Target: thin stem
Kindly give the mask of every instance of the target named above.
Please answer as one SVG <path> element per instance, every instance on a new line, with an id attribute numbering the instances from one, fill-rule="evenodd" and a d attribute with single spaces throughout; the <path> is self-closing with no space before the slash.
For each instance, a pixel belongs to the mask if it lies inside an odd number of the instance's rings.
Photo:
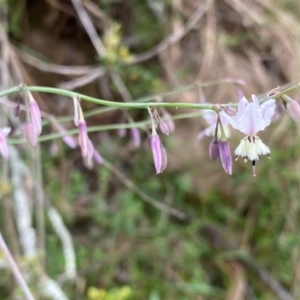
<path id="1" fill-rule="evenodd" d="M 147 127 L 152 124 L 150 120 L 145 120 L 147 121 L 143 121 L 131 123 L 109 124 L 110 125 L 88 126 L 86 131 L 90 132 L 94 132 L 112 130 L 116 130 L 122 128 L 130 129 L 131 128 L 140 128 Z M 78 134 L 78 129 L 76 128 L 77 129 L 65 130 L 64 132 L 60 132 L 49 134 L 44 135 L 39 137 L 38 141 L 41 142 L 52 140 L 58 138 L 60 138 L 67 135 L 73 135 Z M 180 114 L 173 116 L 172 120 L 176 120 L 188 118 L 199 117 L 199 113 L 183 113 L 185 114 Z M 12 145 L 17 144 L 21 144 L 25 143 L 25 141 L 21 139 L 15 139 L 9 138 L 8 140 L 8 144 Z"/>
<path id="2" fill-rule="evenodd" d="M 26 300 L 34 300 L 34 298 L 27 284 L 24 279 L 24 278 L 19 269 L 12 255 L 11 254 L 1 233 L 0 234 L 0 248 L 4 255 L 10 268 L 14 275 L 16 280 L 24 294 Z"/>
<path id="3" fill-rule="evenodd" d="M 213 105 L 209 104 L 178 103 L 154 102 L 142 103 L 154 99 L 158 97 L 166 97 L 174 95 L 184 91 L 192 89 L 196 87 L 204 87 L 211 86 L 224 83 L 233 83 L 227 79 L 223 79 L 221 80 L 212 81 L 204 83 L 196 83 L 186 86 L 180 88 L 175 90 L 160 94 L 143 97 L 132 101 L 132 102 L 123 103 L 112 101 L 104 100 L 88 96 L 74 92 L 62 89 L 39 86 L 29 86 L 23 87 L 24 92 L 26 90 L 33 92 L 43 92 L 47 93 L 56 94 L 69 97 L 79 96 L 83 100 L 99 104 L 106 106 L 117 108 L 132 109 L 147 109 L 148 106 L 157 107 L 167 107 L 184 108 L 207 109 L 212 109 Z M 17 86 L 0 92 L 0 97 L 20 92 L 20 88 L 21 87 Z"/>

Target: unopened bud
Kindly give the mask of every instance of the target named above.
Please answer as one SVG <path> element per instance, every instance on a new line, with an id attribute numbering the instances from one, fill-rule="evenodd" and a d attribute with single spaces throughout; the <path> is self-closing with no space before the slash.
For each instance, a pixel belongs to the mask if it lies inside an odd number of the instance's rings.
<path id="1" fill-rule="evenodd" d="M 157 174 L 161 173 L 162 163 L 162 157 L 161 144 L 159 136 L 156 134 L 155 134 L 150 137 L 150 144 L 154 162 L 156 173 Z"/>
<path id="2" fill-rule="evenodd" d="M 223 168 L 227 174 L 231 175 L 232 173 L 232 159 L 229 142 L 227 141 L 219 141 L 219 152 L 221 161 Z"/>
<path id="3" fill-rule="evenodd" d="M 166 122 L 160 122 L 159 125 L 160 131 L 164 134 L 169 135 L 169 130 L 168 126 Z"/>
<path id="4" fill-rule="evenodd" d="M 137 148 L 140 146 L 141 142 L 140 133 L 138 129 L 139 128 L 131 128 L 131 130 L 130 130 L 133 141 L 134 146 Z"/>
<path id="5" fill-rule="evenodd" d="M 166 169 L 167 165 L 167 155 L 166 151 L 164 147 L 161 147 L 162 163 L 161 168 L 160 172 L 161 170 L 161 173 Z"/>
<path id="6" fill-rule="evenodd" d="M 31 96 L 29 104 L 29 110 L 32 124 L 35 130 L 37 135 L 40 135 L 42 130 L 41 115 L 37 102 Z"/>
<path id="7" fill-rule="evenodd" d="M 296 123 L 300 123 L 300 107 L 299 103 L 295 100 L 285 95 L 283 95 L 284 100 L 287 102 L 286 105 L 286 107 L 287 111 L 290 116 Z"/>
<path id="8" fill-rule="evenodd" d="M 35 129 L 32 123 L 28 122 L 24 124 L 24 133 L 26 141 L 29 146 L 33 148 L 34 147 L 37 145 L 37 134 Z"/>
<path id="9" fill-rule="evenodd" d="M 79 134 L 78 137 L 79 144 L 81 148 L 82 156 L 85 157 L 88 155 L 88 141 L 89 141 L 87 133 L 87 129 L 86 122 L 84 121 L 82 121 L 78 123 Z"/>
<path id="10" fill-rule="evenodd" d="M 209 155 L 211 159 L 211 160 L 215 161 L 220 157 L 219 148 L 219 144 L 218 146 L 219 142 L 216 139 L 212 140 L 212 141 L 209 146 Z"/>
<path id="11" fill-rule="evenodd" d="M 174 132 L 175 128 L 175 123 L 170 113 L 166 111 L 163 112 L 162 120 L 167 124 L 169 131 L 170 132 Z"/>

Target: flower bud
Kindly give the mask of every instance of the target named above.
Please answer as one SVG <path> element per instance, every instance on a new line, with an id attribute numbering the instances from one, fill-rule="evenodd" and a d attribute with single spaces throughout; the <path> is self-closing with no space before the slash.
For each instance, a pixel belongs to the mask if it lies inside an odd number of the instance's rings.
<path id="1" fill-rule="evenodd" d="M 150 138 L 150 144 L 154 162 L 156 173 L 157 174 L 161 173 L 162 163 L 162 157 L 161 144 L 159 136 L 157 134 L 153 134 Z"/>
<path id="2" fill-rule="evenodd" d="M 159 125 L 160 130 L 163 134 L 168 135 L 169 135 L 169 130 L 168 126 L 166 122 L 160 122 Z"/>
<path id="3" fill-rule="evenodd" d="M 161 147 L 162 163 L 161 168 L 160 172 L 161 170 L 161 174 L 166 168 L 167 164 L 167 153 L 164 147 Z"/>
<path id="4" fill-rule="evenodd" d="M 103 159 L 99 152 L 94 148 L 93 159 L 95 163 L 99 164 L 103 164 Z"/>
<path id="5" fill-rule="evenodd" d="M 29 146 L 33 148 L 34 147 L 37 145 L 37 135 L 36 130 L 32 123 L 28 122 L 24 124 L 24 132 L 26 141 L 28 145 Z"/>
<path id="6" fill-rule="evenodd" d="M 300 123 L 300 107 L 299 103 L 295 100 L 285 95 L 283 95 L 284 100 L 288 103 L 286 103 L 286 108 L 288 113 L 293 120 L 297 123 Z"/>
<path id="7" fill-rule="evenodd" d="M 175 128 L 175 123 L 170 113 L 164 110 L 163 113 L 162 120 L 167 124 L 169 132 L 174 132 Z"/>
<path id="8" fill-rule="evenodd" d="M 32 124 L 37 135 L 40 135 L 42 130 L 41 117 L 40 111 L 38 105 L 36 101 L 32 100 L 29 104 L 29 110 Z"/>
<path id="9" fill-rule="evenodd" d="M 215 161 L 220 157 L 219 148 L 219 142 L 215 139 L 213 139 L 209 146 L 209 155 L 211 159 L 211 160 Z"/>
<path id="10" fill-rule="evenodd" d="M 223 168 L 227 174 L 231 175 L 232 173 L 232 159 L 229 142 L 227 141 L 219 141 L 219 152 L 221 161 Z"/>
<path id="11" fill-rule="evenodd" d="M 78 124 L 79 133 L 78 138 L 79 144 L 81 148 L 82 156 L 85 157 L 88 155 L 88 143 L 89 139 L 87 133 L 87 129 L 86 122 L 84 121 L 80 121 Z"/>
<path id="12" fill-rule="evenodd" d="M 130 130 L 133 141 L 134 146 L 137 148 L 140 146 L 141 142 L 140 133 L 138 129 L 139 128 L 131 128 L 131 130 Z"/>

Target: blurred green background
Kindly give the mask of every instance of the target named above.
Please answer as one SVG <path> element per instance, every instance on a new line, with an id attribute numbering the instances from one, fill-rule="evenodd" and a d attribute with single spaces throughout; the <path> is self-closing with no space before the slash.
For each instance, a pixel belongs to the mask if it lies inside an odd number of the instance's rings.
<path id="1" fill-rule="evenodd" d="M 55 140 L 56 154 L 51 156 L 52 142 L 41 143 L 40 152 L 35 152 L 41 163 L 23 148 L 19 147 L 22 158 L 35 178 L 37 166 L 42 174 L 43 190 L 47 198 L 60 214 L 73 240 L 77 266 L 77 278 L 63 280 L 58 276 L 64 272 L 65 257 L 61 241 L 48 220 L 45 205 L 45 265 L 40 267 L 40 257 L 29 261 L 23 256 L 16 227 L 16 217 L 10 185 L 3 180 L 0 185 L 1 202 L 0 221 L 1 230 L 28 279 L 30 287 L 38 299 L 49 299 L 41 294 L 40 278 L 47 275 L 58 283 L 68 299 L 109 300 L 191 300 L 213 299 L 242 300 L 300 299 L 300 241 L 299 228 L 300 190 L 299 128 L 284 112 L 278 111 L 279 116 L 261 136 L 272 152 L 270 160 L 263 156 L 257 167 L 257 177 L 252 177 L 251 162 L 235 161 L 232 176 L 225 175 L 219 161 L 211 162 L 208 155 L 209 137 L 199 142 L 196 135 L 207 126 L 201 117 L 176 121 L 176 131 L 169 136 L 161 137 L 168 154 L 168 167 L 163 174 L 155 175 L 147 132 L 141 130 L 142 146 L 134 148 L 129 130 L 122 139 L 116 131 L 102 131 L 89 135 L 106 162 L 90 170 L 84 167 L 79 149 L 71 150 L 60 140 Z M 168 97 L 168 101 L 197 103 L 204 97 L 208 102 L 219 103 L 236 102 L 239 88 L 247 96 L 264 93 L 280 85 L 299 80 L 300 16 L 300 2 L 295 0 L 249 0 L 245 1 L 233 0 L 205 1 L 189 0 L 84 0 L 80 10 L 87 13 L 106 50 L 103 55 L 97 53 L 79 17 L 75 0 L 9 0 L 8 3 L 0 2 L 3 14 L 7 8 L 7 35 L 14 60 L 10 62 L 11 86 L 24 81 L 29 85 L 62 86 L 87 74 L 63 73 L 59 67 L 52 71 L 48 64 L 71 66 L 91 66 L 103 68 L 105 72 L 87 83 L 75 86 L 75 91 L 103 99 L 125 101 L 128 95 L 133 99 L 173 90 L 191 83 L 231 78 L 245 80 L 245 86 L 227 83 L 185 91 Z M 34 94 L 42 110 L 58 118 L 73 113 L 73 108 L 65 98 L 48 94 Z M 8 269 L 0 269 L 0 295 L 3 300 L 23 298 Z M 87 118 L 87 125 L 100 125 L 126 122 L 126 114 L 119 109 Z M 149 119 L 145 111 L 127 111 L 136 122 Z M 233 130 L 230 140 L 232 153 L 242 136 Z M 122 92 L 111 74 L 118 74 L 128 92 Z M 185 33 L 175 43 L 168 45 L 170 36 L 175 37 L 182 33 L 182 27 Z M 83 102 L 83 109 L 87 112 L 98 106 Z M 169 110 L 174 115 L 192 110 Z M 71 120 L 65 124 L 67 128 L 74 128 Z M 46 124 L 44 132 L 51 132 L 51 127 Z M 27 193 L 33 195 L 30 183 Z M 164 50 L 156 47 L 160 42 Z M 33 223 L 36 229 L 35 213 Z M 296 92 L 291 97 L 298 98 Z"/>

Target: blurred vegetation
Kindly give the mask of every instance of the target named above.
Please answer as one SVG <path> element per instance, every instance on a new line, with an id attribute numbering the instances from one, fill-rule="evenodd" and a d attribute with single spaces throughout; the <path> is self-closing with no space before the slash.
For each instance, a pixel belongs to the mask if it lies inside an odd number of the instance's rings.
<path id="1" fill-rule="evenodd" d="M 113 166 L 105 165 L 89 170 L 82 164 L 80 150 L 71 151 L 58 140 L 59 151 L 56 156 L 50 155 L 50 143 L 46 142 L 41 145 L 42 170 L 45 193 L 60 213 L 72 236 L 76 253 L 78 277 L 62 284 L 62 289 L 70 299 L 105 300 L 131 300 L 136 299 L 159 300 L 179 300 L 300 299 L 300 281 L 299 190 L 300 186 L 299 129 L 284 113 L 262 136 L 272 151 L 272 159 L 262 158 L 258 165 L 257 177 L 252 177 L 250 163 L 236 162 L 232 176 L 225 175 L 219 162 L 214 163 L 208 160 L 209 139 L 200 142 L 196 140 L 197 133 L 204 128 L 205 123 L 196 119 L 177 121 L 175 133 L 162 139 L 168 153 L 168 167 L 164 173 L 156 176 L 147 140 L 147 133 L 142 132 L 144 142 L 138 150 L 133 147 L 129 132 L 122 139 L 114 131 L 91 134 L 94 143 L 101 153 Z M 162 52 L 139 64 L 131 63 L 138 54 L 152 48 L 187 22 L 203 1 L 189 0 L 122 1 L 90 0 L 83 1 L 107 52 L 106 56 L 99 58 L 79 20 L 71 1 L 41 0 L 37 1 L 9 0 L 8 5 L 10 42 L 21 51 L 58 65 L 93 65 L 106 68 L 107 74 L 75 90 L 99 98 L 123 101 L 121 93 L 108 75 L 118 71 L 133 99 L 173 89 L 197 79 L 202 82 L 225 78 L 242 78 L 246 84 L 242 89 L 246 96 L 263 93 L 277 86 L 299 79 L 299 53 L 300 5 L 298 1 L 252 0 L 247 1 L 223 0 L 211 2 L 195 27 L 178 42 Z M 170 97 L 169 101 L 198 102 L 202 92 L 210 103 L 236 102 L 237 85 L 227 84 L 186 92 Z M 45 270 L 50 277 L 55 278 L 64 271 L 64 257 L 60 241 L 47 220 L 46 233 Z M 18 61 L 25 83 L 37 85 L 54 86 L 77 77 L 44 72 L 22 60 L 20 55 Z M 3 181 L 0 186 L 1 202 L 0 224 L 10 245 L 15 247 L 17 236 L 11 236 L 10 219 L 14 209 L 4 196 L 11 192 Z M 57 116 L 72 115 L 72 108 L 64 99 L 45 95 L 36 95 L 42 109 Z M 187 216 L 180 219 L 152 206 L 133 188 L 129 188 L 115 170 L 122 173 L 128 181 L 144 193 L 169 207 L 175 207 Z M 2 300 L 21 299 L 20 292 L 15 285 L 9 272 L 1 269 L 0 294 Z M 88 125 L 124 122 L 124 115 L 119 110 L 87 118 Z M 234 133 L 230 141 L 233 150 L 242 136 Z M 135 120 L 142 120 L 148 117 L 142 112 L 131 112 Z M 292 298 L 283 298 L 281 290 L 290 292 Z M 86 111 L 94 108 L 93 104 L 83 104 Z M 31 155 L 24 153 L 24 157 L 30 166 Z M 29 286 L 37 293 L 38 289 L 34 281 Z M 271 280 L 279 285 L 279 289 L 273 288 Z"/>

